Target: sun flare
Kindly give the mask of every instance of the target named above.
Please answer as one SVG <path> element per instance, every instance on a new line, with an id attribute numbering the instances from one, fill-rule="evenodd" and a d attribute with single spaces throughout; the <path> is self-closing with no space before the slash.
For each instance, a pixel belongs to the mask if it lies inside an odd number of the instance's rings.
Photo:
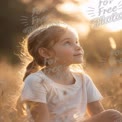
<path id="1" fill-rule="evenodd" d="M 117 31 L 122 30 L 122 26 L 119 25 L 122 25 L 122 1 L 118 0 L 114 1 L 116 0 L 107 0 L 105 1 L 101 0 L 97 1 L 99 0 L 94 0 L 94 2 L 90 0 L 88 2 L 82 5 L 81 6 L 81 11 L 90 22 L 96 26 L 94 27 L 100 27 L 104 28 L 108 31 L 115 31 L 113 32 Z"/>
<path id="2" fill-rule="evenodd" d="M 121 27 L 122 23 L 122 19 L 121 21 L 119 21 L 107 24 L 106 27 L 107 30 L 114 32 L 122 30 L 122 25 Z"/>
<path id="3" fill-rule="evenodd" d="M 116 44 L 115 40 L 111 37 L 109 37 L 109 39 L 110 45 L 112 49 L 116 49 Z"/>

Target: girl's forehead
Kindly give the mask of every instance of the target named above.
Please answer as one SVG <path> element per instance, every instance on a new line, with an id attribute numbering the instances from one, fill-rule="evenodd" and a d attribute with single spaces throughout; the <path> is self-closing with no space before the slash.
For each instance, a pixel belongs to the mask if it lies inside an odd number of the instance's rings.
<path id="1" fill-rule="evenodd" d="M 78 39 L 78 34 L 73 30 L 67 30 L 61 37 L 59 41 L 63 41 L 65 38 Z"/>

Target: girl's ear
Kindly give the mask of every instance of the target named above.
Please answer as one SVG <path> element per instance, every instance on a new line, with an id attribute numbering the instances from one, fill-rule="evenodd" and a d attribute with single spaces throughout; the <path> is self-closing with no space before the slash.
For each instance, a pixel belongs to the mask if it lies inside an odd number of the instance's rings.
<path id="1" fill-rule="evenodd" d="M 38 52 L 40 55 L 41 56 L 45 58 L 50 58 L 52 56 L 51 51 L 47 50 L 49 49 L 44 48 L 40 48 L 39 47 Z"/>

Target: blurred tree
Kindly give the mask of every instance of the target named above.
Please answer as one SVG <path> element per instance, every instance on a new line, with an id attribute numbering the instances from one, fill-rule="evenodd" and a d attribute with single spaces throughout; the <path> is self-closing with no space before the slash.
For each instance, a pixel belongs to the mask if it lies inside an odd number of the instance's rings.
<path id="1" fill-rule="evenodd" d="M 1 1 L 0 8 L 0 19 L 1 23 L 0 33 L 1 31 L 0 40 L 0 57 L 1 59 L 4 55 L 11 63 L 15 64 L 19 62 L 20 61 L 16 53 L 18 53 L 20 48 L 18 47 L 18 43 L 29 33 L 36 28 L 45 23 L 51 22 L 62 21 L 63 21 L 69 24 L 74 27 L 78 31 L 80 39 L 80 41 L 83 47 L 86 52 L 86 61 L 87 59 L 89 63 L 100 63 L 97 61 L 104 57 L 105 56 L 104 58 L 108 57 L 111 49 L 109 42 L 109 37 L 114 37 L 116 42 L 119 47 L 120 48 L 121 48 L 120 44 L 122 43 L 121 41 L 122 37 L 120 37 L 122 32 L 122 31 L 115 33 L 106 32 L 105 30 L 91 28 L 90 22 L 85 18 L 82 12 L 82 4 L 87 1 L 83 0 L 84 1 L 76 0 L 49 0 L 51 1 L 45 0 L 15 0 L 17 1 L 3 0 L 5 1 Z"/>
<path id="2" fill-rule="evenodd" d="M 0 12 L 0 34 L 1 32 L 0 37 L 0 58 L 4 57 L 3 56 L 8 58 L 8 59 L 12 64 L 12 62 L 14 63 L 18 62 L 18 58 L 14 55 L 14 51 L 16 50 L 16 45 L 19 40 L 17 38 L 22 34 L 20 33 L 21 27 L 19 21 L 20 15 L 25 13 L 25 8 L 26 6 L 20 2 L 19 1 L 15 1 L 5 0 L 3 1 L 1 1 L 0 8 L 1 9 Z"/>

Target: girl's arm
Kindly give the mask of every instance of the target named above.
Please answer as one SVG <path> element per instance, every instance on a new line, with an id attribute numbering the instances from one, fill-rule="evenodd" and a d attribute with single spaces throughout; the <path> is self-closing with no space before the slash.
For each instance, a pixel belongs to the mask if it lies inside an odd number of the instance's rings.
<path id="1" fill-rule="evenodd" d="M 48 109 L 47 104 L 43 103 L 39 103 L 33 102 L 27 101 L 29 102 L 26 102 L 29 107 L 32 117 L 34 120 L 34 122 L 49 122 L 49 113 Z"/>
<path id="2" fill-rule="evenodd" d="M 103 111 L 104 111 L 104 109 L 101 103 L 99 102 L 101 101 L 96 101 L 94 102 L 88 103 L 87 106 L 87 111 L 90 116 L 92 116 L 97 114 Z"/>

